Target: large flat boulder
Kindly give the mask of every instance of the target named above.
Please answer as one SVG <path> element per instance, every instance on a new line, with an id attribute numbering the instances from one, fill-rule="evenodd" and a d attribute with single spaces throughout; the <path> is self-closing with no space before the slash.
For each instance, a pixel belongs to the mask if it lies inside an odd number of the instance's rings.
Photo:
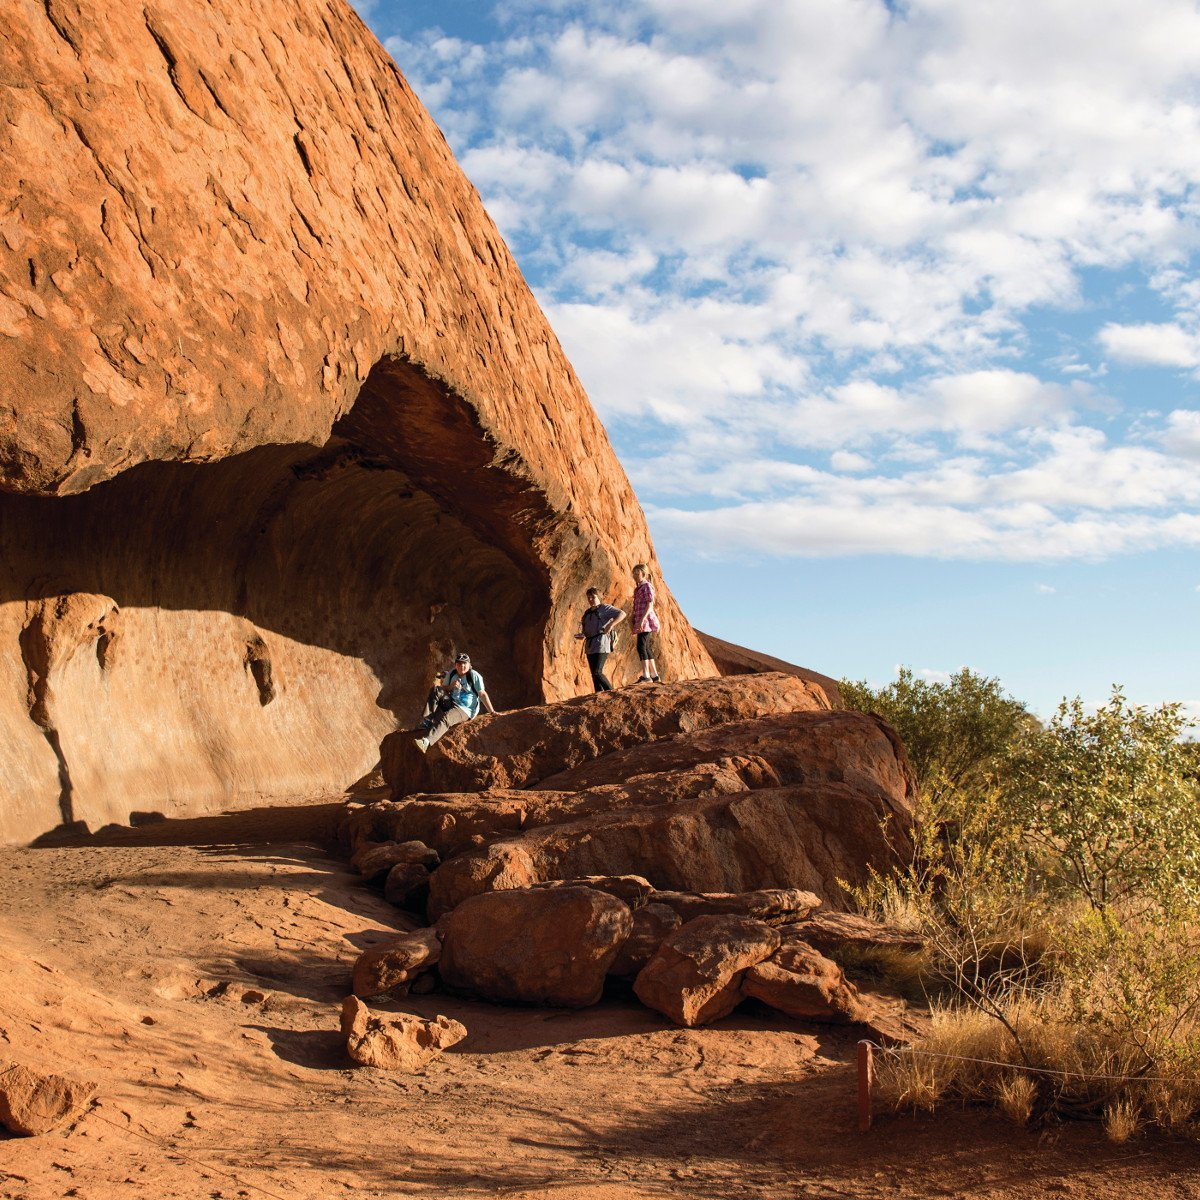
<path id="1" fill-rule="evenodd" d="M 800 707 L 789 711 L 755 713 L 660 742 L 643 742 L 563 769 L 540 780 L 535 787 L 552 791 L 581 791 L 618 784 L 649 774 L 675 773 L 699 763 L 714 763 L 735 755 L 738 762 L 757 764 L 758 770 L 781 784 L 819 785 L 829 780 L 878 792 L 894 808 L 908 808 L 916 791 L 916 781 L 905 751 L 893 729 L 876 716 L 846 710 L 826 711 Z"/>
<path id="2" fill-rule="evenodd" d="M 762 761 L 734 756 L 716 762 L 638 776 L 621 783 L 607 784 L 579 792 L 509 789 L 488 789 L 479 793 L 448 793 L 418 794 L 400 801 L 381 800 L 349 811 L 341 827 L 346 849 L 355 855 L 366 846 L 373 850 L 378 843 L 416 838 L 432 847 L 442 858 L 513 833 L 574 820 L 594 814 L 678 802 L 703 796 L 739 793 L 757 787 L 779 785 L 778 776 Z"/>
<path id="3" fill-rule="evenodd" d="M 908 851 L 907 829 L 897 828 L 891 838 L 881 822 L 886 813 L 875 794 L 860 792 L 843 783 L 823 786 L 771 788 L 693 800 L 682 804 L 616 812 L 538 829 L 459 854 L 442 864 L 430 879 L 429 911 L 432 919 L 453 908 L 469 896 L 504 887 L 526 887 L 545 880 L 606 873 L 641 875 L 663 890 L 695 892 L 740 892 L 766 888 L 797 889 L 814 894 L 831 907 L 845 907 L 846 896 L 838 881 L 865 882 L 872 867 L 881 871 L 900 861 Z"/>
<path id="4" fill-rule="evenodd" d="M 428 792 L 479 792 L 488 789 L 525 789 L 620 751 L 678 738 L 768 714 L 829 711 L 830 702 L 821 687 L 790 675 L 771 673 L 716 680 L 686 681 L 654 686 L 633 687 L 493 716 L 485 715 L 454 729 L 423 753 L 416 749 L 411 735 L 398 732 L 385 739 L 381 747 L 382 771 L 396 798 Z M 574 779 L 558 790 L 580 791 L 585 785 Z M 620 782 L 609 772 L 602 782 Z"/>

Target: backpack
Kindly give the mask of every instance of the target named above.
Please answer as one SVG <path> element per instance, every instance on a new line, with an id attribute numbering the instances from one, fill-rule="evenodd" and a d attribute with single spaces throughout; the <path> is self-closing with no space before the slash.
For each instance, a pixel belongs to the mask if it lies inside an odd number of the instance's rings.
<path id="1" fill-rule="evenodd" d="M 460 677 L 463 681 L 467 682 L 470 689 L 477 698 L 480 694 L 480 690 L 476 685 L 476 679 L 480 678 L 474 669 L 469 669 L 465 676 Z M 443 687 L 447 686 L 451 681 L 450 676 L 457 676 L 457 673 L 452 669 L 444 675 Z"/>

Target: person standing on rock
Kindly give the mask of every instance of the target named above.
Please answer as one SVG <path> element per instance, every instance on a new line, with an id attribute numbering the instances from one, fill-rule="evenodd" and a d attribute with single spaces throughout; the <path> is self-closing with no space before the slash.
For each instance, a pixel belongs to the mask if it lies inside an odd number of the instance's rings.
<path id="1" fill-rule="evenodd" d="M 591 586 L 586 593 L 588 607 L 581 619 L 581 630 L 574 638 L 585 640 L 585 650 L 594 688 L 597 693 L 612 690 L 612 684 L 604 672 L 606 661 L 614 646 L 614 637 L 612 630 L 627 617 L 623 610 L 603 602 L 600 590 Z"/>
<path id="2" fill-rule="evenodd" d="M 637 651 L 641 664 L 641 674 L 636 682 L 660 682 L 655 662 L 656 642 L 660 624 L 654 609 L 654 591 L 648 566 L 642 563 L 635 565 L 632 572 L 635 586 L 632 608 L 631 624 L 637 639 Z"/>
<path id="3" fill-rule="evenodd" d="M 496 713 L 495 709 L 485 689 L 483 677 L 471 668 L 471 660 L 467 653 L 459 653 L 452 668 L 446 674 L 441 685 L 445 696 L 433 718 L 427 733 L 415 740 L 415 744 L 423 753 L 452 727 L 475 718 L 482 703 L 488 713 Z"/>

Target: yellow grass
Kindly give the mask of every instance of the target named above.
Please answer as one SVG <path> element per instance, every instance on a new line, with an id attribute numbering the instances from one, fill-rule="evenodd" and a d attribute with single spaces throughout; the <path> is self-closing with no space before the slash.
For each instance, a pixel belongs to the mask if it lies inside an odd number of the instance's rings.
<path id="1" fill-rule="evenodd" d="M 1198 1065 L 1193 1058 L 1157 1063 L 1148 1061 L 1136 1036 L 1123 1038 L 1090 1024 L 1073 1022 L 1057 994 L 1007 1003 L 1002 1013 L 1018 1033 L 1026 1057 L 1000 1021 L 972 1007 L 943 1006 L 934 1011 L 928 1035 L 918 1043 L 883 1056 L 878 1074 L 880 1095 L 899 1109 L 931 1110 L 949 1100 L 977 1101 L 997 1107 L 1018 1124 L 1048 1112 L 1102 1118 L 1108 1138 L 1124 1142 L 1146 1123 L 1177 1133 L 1194 1128 L 1200 1108 L 1200 1082 L 1192 1073 Z"/>

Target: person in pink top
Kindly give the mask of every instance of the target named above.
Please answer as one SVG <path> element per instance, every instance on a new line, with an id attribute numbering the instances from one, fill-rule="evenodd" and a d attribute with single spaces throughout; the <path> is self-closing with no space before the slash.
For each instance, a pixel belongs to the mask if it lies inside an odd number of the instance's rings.
<path id="1" fill-rule="evenodd" d="M 654 590 L 647 565 L 641 563 L 634 566 L 632 573 L 635 585 L 632 607 L 631 626 L 636 635 L 638 656 L 641 661 L 641 674 L 637 682 L 660 682 L 655 663 L 656 636 L 661 627 L 654 608 Z"/>

